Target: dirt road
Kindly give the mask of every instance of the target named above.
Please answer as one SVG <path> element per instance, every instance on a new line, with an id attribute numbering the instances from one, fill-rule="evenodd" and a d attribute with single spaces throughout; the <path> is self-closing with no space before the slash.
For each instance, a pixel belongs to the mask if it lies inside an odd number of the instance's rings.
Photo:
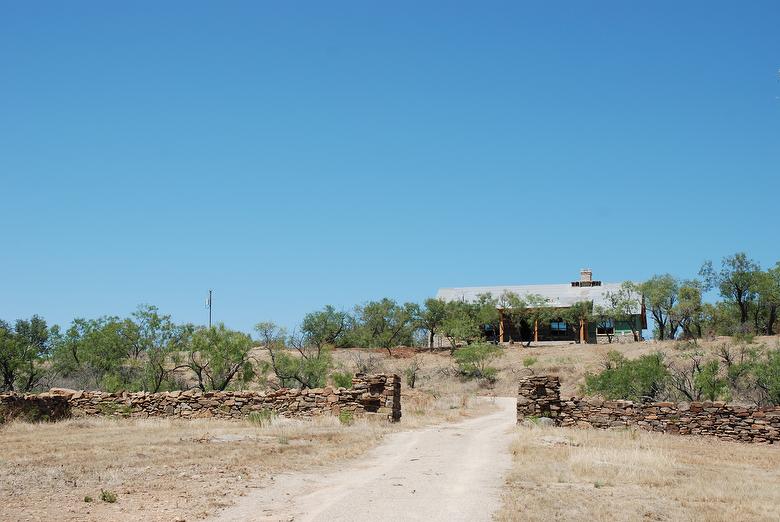
<path id="1" fill-rule="evenodd" d="M 247 520 L 278 521 L 396 521 L 423 520 L 427 522 L 442 521 L 482 521 L 491 519 L 491 514 L 498 508 L 500 492 L 512 460 L 509 451 L 515 419 L 515 398 L 496 398 L 497 412 L 458 423 L 398 433 L 386 437 L 382 444 L 363 457 L 343 469 L 327 473 L 278 475 L 270 487 L 256 490 L 241 499 L 238 504 L 216 515 L 215 520 L 243 521 Z"/>

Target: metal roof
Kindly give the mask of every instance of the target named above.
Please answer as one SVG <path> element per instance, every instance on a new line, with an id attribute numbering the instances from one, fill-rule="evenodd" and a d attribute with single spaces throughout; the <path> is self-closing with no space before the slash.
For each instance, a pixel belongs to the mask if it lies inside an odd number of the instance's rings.
<path id="1" fill-rule="evenodd" d="M 554 284 L 476 287 L 442 288 L 438 290 L 436 298 L 446 301 L 462 300 L 468 302 L 476 301 L 479 295 L 489 294 L 494 298 L 499 298 L 506 293 L 513 293 L 521 297 L 533 294 L 539 295 L 545 298 L 551 307 L 569 307 L 579 301 L 591 301 L 596 305 L 607 306 L 606 296 L 607 292 L 615 292 L 620 289 L 621 283 L 603 283 L 599 286 L 573 286 L 569 283 L 566 284 Z M 639 306 L 635 313 L 641 313 Z"/>

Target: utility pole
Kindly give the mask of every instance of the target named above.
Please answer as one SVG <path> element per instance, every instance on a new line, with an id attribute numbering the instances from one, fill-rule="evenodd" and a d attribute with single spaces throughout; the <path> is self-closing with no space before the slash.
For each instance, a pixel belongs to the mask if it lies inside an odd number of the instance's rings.
<path id="1" fill-rule="evenodd" d="M 209 329 L 211 328 L 212 324 L 212 290 L 210 289 L 208 293 L 208 297 L 206 303 L 206 307 L 208 308 L 209 312 L 208 325 Z"/>

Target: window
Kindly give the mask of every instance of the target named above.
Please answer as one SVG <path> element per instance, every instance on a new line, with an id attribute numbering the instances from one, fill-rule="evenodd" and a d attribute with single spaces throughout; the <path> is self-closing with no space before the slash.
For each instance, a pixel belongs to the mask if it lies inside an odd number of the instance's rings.
<path id="1" fill-rule="evenodd" d="M 598 323 L 597 330 L 597 335 L 610 335 L 614 334 L 614 323 L 610 318 Z"/>
<path id="2" fill-rule="evenodd" d="M 559 320 L 557 321 L 551 321 L 550 326 L 551 334 L 556 335 L 564 335 L 567 331 L 568 326 L 566 322 Z"/>

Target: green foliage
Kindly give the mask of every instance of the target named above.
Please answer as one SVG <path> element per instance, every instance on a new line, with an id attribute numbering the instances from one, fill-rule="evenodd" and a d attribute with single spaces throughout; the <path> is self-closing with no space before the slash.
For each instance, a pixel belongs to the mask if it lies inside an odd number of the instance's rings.
<path id="1" fill-rule="evenodd" d="M 379 301 L 373 301 L 357 307 L 357 326 L 354 335 L 353 344 L 363 347 L 374 348 L 383 348 L 392 356 L 391 348 L 401 345 L 410 346 L 414 344 L 414 336 L 419 314 L 419 305 L 412 303 L 405 303 L 401 305 L 390 299 L 385 298 Z"/>
<path id="2" fill-rule="evenodd" d="M 137 330 L 129 320 L 106 316 L 96 319 L 75 319 L 64 335 L 58 337 L 54 351 L 54 368 L 58 373 L 75 381 L 75 386 L 82 388 L 103 388 L 108 384 L 113 392 L 118 389 L 136 390 L 141 388 L 138 376 L 139 363 L 135 358 L 131 364 L 129 360 L 133 351 L 132 337 Z"/>
<path id="3" fill-rule="evenodd" d="M 135 358 L 142 356 L 143 360 L 142 365 L 141 383 L 144 390 L 155 392 L 159 391 L 168 384 L 173 373 L 184 366 L 180 360 L 180 353 L 186 349 L 191 339 L 194 329 L 193 325 L 177 325 L 171 321 L 171 315 L 160 315 L 157 307 L 149 305 L 140 305 L 133 315 L 133 322 L 136 326 L 133 332 L 133 340 Z"/>
<path id="4" fill-rule="evenodd" d="M 524 367 L 528 368 L 532 366 L 537 362 L 538 362 L 538 358 L 531 356 L 527 357 L 525 357 L 522 362 Z"/>
<path id="5" fill-rule="evenodd" d="M 639 285 L 639 290 L 645 299 L 647 308 L 651 313 L 658 331 L 658 339 L 663 340 L 667 338 L 674 339 L 679 323 L 673 312 L 678 301 L 680 284 L 670 273 L 661 275 L 655 275 L 650 279 Z"/>
<path id="6" fill-rule="evenodd" d="M 557 318 L 559 312 L 550 306 L 550 303 L 542 296 L 535 294 L 529 294 L 522 296 L 512 293 L 506 293 L 500 297 L 498 304 L 504 311 L 504 315 L 514 327 L 515 330 L 521 332 L 520 342 L 526 342 L 529 347 L 533 339 L 529 334 L 529 339 L 523 339 L 522 334 L 524 329 L 532 329 L 535 323 L 544 323 Z"/>
<path id="7" fill-rule="evenodd" d="M 132 413 L 132 408 L 126 404 L 106 403 L 101 403 L 96 407 L 100 413 L 105 416 L 115 416 L 127 417 Z"/>
<path id="8" fill-rule="evenodd" d="M 639 328 L 636 322 L 636 315 L 639 313 L 641 304 L 641 294 L 639 288 L 633 282 L 625 281 L 616 292 L 607 292 L 605 297 L 608 303 L 606 314 L 614 321 L 616 325 L 620 323 L 628 325 L 632 332 L 635 341 L 639 339 Z"/>
<path id="9" fill-rule="evenodd" d="M 256 374 L 254 362 L 250 357 L 250 351 L 253 345 L 251 338 L 244 333 L 228 329 L 221 323 L 211 328 L 201 328 L 195 331 L 189 345 L 187 365 L 194 373 L 198 381 L 198 385 L 201 390 L 224 390 L 234 381 L 245 383 L 251 380 Z"/>
<path id="10" fill-rule="evenodd" d="M 694 381 L 696 386 L 704 397 L 712 401 L 716 400 L 728 393 L 728 383 L 726 379 L 719 376 L 720 372 L 720 365 L 715 359 L 704 364 L 695 376 Z"/>
<path id="11" fill-rule="evenodd" d="M 420 311 L 417 321 L 420 328 L 427 330 L 428 334 L 427 343 L 428 347 L 433 347 L 434 334 L 438 333 L 447 316 L 447 305 L 444 301 L 439 299 L 430 298 L 425 301 L 423 306 Z"/>
<path id="12" fill-rule="evenodd" d="M 498 303 L 489 294 L 479 295 L 477 302 L 453 301 L 446 303 L 444 310 L 444 318 L 440 326 L 441 333 L 449 340 L 451 349 L 453 353 L 458 345 L 484 341 L 487 330 L 493 332 L 497 337 L 499 315 L 496 307 Z"/>
<path id="13" fill-rule="evenodd" d="M 341 410 L 338 417 L 341 424 L 345 425 L 349 425 L 353 424 L 354 420 L 354 415 L 352 411 L 346 410 Z"/>
<path id="14" fill-rule="evenodd" d="M 462 375 L 468 378 L 475 378 L 484 379 L 490 381 L 495 381 L 497 372 L 496 368 L 489 366 L 490 362 L 503 355 L 503 350 L 496 345 L 485 343 L 479 343 L 460 348 L 454 352 L 454 359 L 459 368 Z"/>
<path id="15" fill-rule="evenodd" d="M 702 291 L 701 284 L 697 281 L 685 281 L 680 283 L 677 293 L 677 301 L 673 306 L 669 312 L 669 321 L 672 326 L 675 322 L 682 330 L 683 336 L 687 339 L 695 339 L 702 336 L 703 332 L 704 312 L 704 307 L 702 301 Z"/>
<path id="16" fill-rule="evenodd" d="M 37 315 L 28 320 L 18 320 L 13 327 L 4 321 L 0 321 L 0 391 L 13 390 L 28 392 L 37 387 L 47 373 L 46 362 L 50 355 L 52 347 L 52 341 L 59 329 L 48 329 L 45 321 Z"/>
<path id="17" fill-rule="evenodd" d="M 331 373 L 331 378 L 336 386 L 340 388 L 352 388 L 352 382 L 353 374 L 349 372 L 337 372 L 339 371 Z"/>
<path id="18" fill-rule="evenodd" d="M 735 305 L 739 312 L 739 323 L 744 326 L 748 321 L 750 309 L 756 299 L 759 288 L 759 282 L 761 270 L 759 265 L 753 260 L 748 258 L 744 252 L 740 252 L 722 259 L 720 271 L 715 270 L 711 261 L 705 262 L 699 273 L 705 282 L 705 291 L 716 287 L 726 301 Z"/>
<path id="19" fill-rule="evenodd" d="M 776 349 L 768 352 L 763 360 L 757 361 L 754 365 L 754 371 L 756 380 L 756 384 L 763 392 L 765 402 L 774 405 L 780 405 L 780 349 Z"/>
<path id="20" fill-rule="evenodd" d="M 289 352 L 280 352 L 275 355 L 277 372 L 277 376 L 281 379 L 282 385 L 286 387 L 317 388 L 325 385 L 328 373 L 333 364 L 330 350 L 324 348 L 320 351 L 307 351 L 306 356 Z"/>
<path id="21" fill-rule="evenodd" d="M 115 503 L 117 500 L 117 496 L 115 492 L 109 490 L 105 490 L 101 489 L 100 499 L 104 502 L 109 503 Z"/>
<path id="22" fill-rule="evenodd" d="M 647 398 L 652 399 L 658 399 L 669 379 L 669 373 L 664 363 L 663 353 L 648 354 L 634 360 L 628 360 L 617 351 L 610 351 L 605 362 L 605 369 L 600 373 L 586 375 L 586 392 L 592 394 L 599 394 L 609 399 L 625 399 L 637 401 Z"/>
<path id="23" fill-rule="evenodd" d="M 258 411 L 250 412 L 247 417 L 247 421 L 253 424 L 257 425 L 261 427 L 266 427 L 270 425 L 275 417 L 276 416 L 273 410 L 265 408 Z"/>
<path id="24" fill-rule="evenodd" d="M 748 332 L 736 332 L 732 337 L 732 341 L 739 344 L 744 344 L 749 345 L 754 343 L 755 337 L 754 333 Z"/>
<path id="25" fill-rule="evenodd" d="M 326 346 L 307 345 L 305 339 L 291 337 L 287 339 L 285 330 L 272 322 L 261 322 L 256 325 L 255 329 L 258 333 L 263 347 L 267 350 L 271 360 L 270 367 L 278 379 L 282 387 L 316 388 L 324 386 L 333 364 L 330 348 Z M 288 340 L 292 347 L 288 346 Z"/>
<path id="26" fill-rule="evenodd" d="M 578 344 L 580 341 L 580 322 L 587 322 L 591 320 L 593 307 L 592 302 L 588 301 L 579 301 L 574 303 L 573 303 L 571 307 L 562 311 L 560 319 L 566 322 L 572 330 Z M 585 338 L 587 343 L 587 332 L 585 332 Z"/>
<path id="27" fill-rule="evenodd" d="M 406 384 L 409 388 L 414 389 L 416 384 L 418 374 L 421 369 L 421 365 L 419 359 L 416 357 L 412 359 L 412 360 L 408 366 L 404 369 L 404 373 Z"/>
<path id="28" fill-rule="evenodd" d="M 349 335 L 354 326 L 354 319 L 348 313 L 341 311 L 337 311 L 332 305 L 327 305 L 322 310 L 309 313 L 305 315 L 301 326 L 301 330 L 304 336 L 305 342 L 319 348 L 326 346 L 342 347 L 348 345 Z"/>
<path id="29" fill-rule="evenodd" d="M 93 502 L 93 498 L 91 496 L 87 495 L 88 496 L 85 496 L 83 500 L 85 503 L 89 503 Z"/>

